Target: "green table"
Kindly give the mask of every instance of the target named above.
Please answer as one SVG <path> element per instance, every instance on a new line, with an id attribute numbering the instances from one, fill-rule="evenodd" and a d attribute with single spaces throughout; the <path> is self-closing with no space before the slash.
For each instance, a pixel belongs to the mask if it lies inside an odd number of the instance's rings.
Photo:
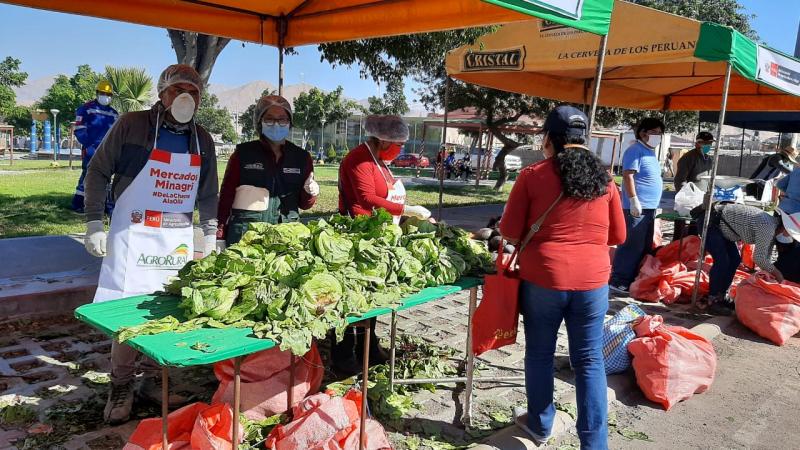
<path id="1" fill-rule="evenodd" d="M 163 447 L 167 449 L 168 383 L 168 368 L 209 364 L 234 358 L 234 369 L 233 442 L 238 441 L 238 428 L 240 405 L 240 365 L 244 356 L 277 346 L 273 340 L 255 338 L 250 328 L 203 328 L 183 333 L 167 332 L 154 335 L 136 337 L 125 342 L 152 359 L 162 366 L 163 387 L 162 414 Z M 394 381 L 397 312 L 439 299 L 462 290 L 470 289 L 470 302 L 467 344 L 467 399 L 464 410 L 464 416 L 468 422 L 471 411 L 472 373 L 474 369 L 474 356 L 471 351 L 472 318 L 477 302 L 477 289 L 484 281 L 478 278 L 463 278 L 453 284 L 427 288 L 402 300 L 395 308 L 376 308 L 360 316 L 347 318 L 349 323 L 360 322 L 365 329 L 364 366 L 362 388 L 366 399 L 368 379 L 370 321 L 366 319 L 388 314 L 392 314 L 390 374 L 390 380 Z M 75 310 L 75 316 L 80 320 L 97 328 L 112 337 L 120 328 L 142 324 L 149 320 L 158 319 L 171 315 L 180 320 L 186 319 L 178 305 L 180 299 L 174 296 L 142 295 L 104 302 L 84 305 Z M 294 383 L 294 355 L 291 363 L 288 402 L 290 407 L 293 403 L 291 387 Z M 362 431 L 366 418 L 366 409 L 367 402 L 363 402 L 362 421 Z"/>

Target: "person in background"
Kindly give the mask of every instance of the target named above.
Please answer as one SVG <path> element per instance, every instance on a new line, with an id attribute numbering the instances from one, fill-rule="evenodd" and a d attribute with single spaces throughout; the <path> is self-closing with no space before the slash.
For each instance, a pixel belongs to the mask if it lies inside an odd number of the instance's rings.
<path id="1" fill-rule="evenodd" d="M 425 207 L 406 204 L 406 191 L 401 180 L 394 178 L 388 166 L 401 152 L 402 147 L 409 137 L 408 125 L 398 115 L 370 115 L 365 118 L 365 130 L 368 136 L 367 141 L 350 150 L 341 163 L 339 173 L 339 214 L 352 216 L 369 215 L 378 209 L 384 209 L 393 216 L 395 223 L 399 223 L 401 216 L 411 216 L 429 220 L 431 213 Z M 355 335 L 356 327 L 351 327 L 346 331 L 343 341 L 332 344 L 332 359 L 335 370 L 340 374 L 354 374 L 361 370 L 362 365 L 360 361 L 364 347 L 364 337 Z M 376 319 L 372 319 L 370 342 L 370 361 L 380 365 L 388 359 L 388 353 L 379 346 L 379 341 L 375 333 Z"/>
<path id="2" fill-rule="evenodd" d="M 164 284 L 184 266 L 194 253 L 193 213 L 196 205 L 204 234 L 202 254 L 209 255 L 215 248 L 218 193 L 217 163 L 213 138 L 193 120 L 200 101 L 203 83 L 198 73 L 188 65 L 176 64 L 168 67 L 161 73 L 157 85 L 159 100 L 150 110 L 127 113 L 119 119 L 102 142 L 90 162 L 85 180 L 85 210 L 87 225 L 85 244 L 88 252 L 103 259 L 94 302 L 101 302 L 163 290 Z M 111 386 L 103 420 L 114 425 L 129 420 L 134 399 L 134 381 L 138 352 L 127 345 L 113 341 L 111 351 Z M 162 397 L 160 368 L 146 356 L 139 367 L 145 375 L 139 390 L 139 398 L 160 404 Z M 107 234 L 103 222 L 106 187 L 112 180 L 115 209 Z M 171 395 L 168 402 L 174 407 L 188 400 L 178 395 Z"/>
<path id="3" fill-rule="evenodd" d="M 782 178 L 777 182 L 776 186 L 779 192 L 779 203 L 778 208 L 786 214 L 793 215 L 800 213 L 800 167 L 795 167 L 788 175 Z M 777 242 L 776 249 L 778 253 L 778 258 L 775 265 L 783 274 L 786 280 L 800 284 L 800 242 L 794 240 L 791 242 Z"/>
<path id="4" fill-rule="evenodd" d="M 219 250 L 240 240 L 250 222 L 264 222 L 273 224 L 299 221 L 299 210 L 309 210 L 315 203 L 320 191 L 318 183 L 314 180 L 312 154 L 287 140 L 292 127 L 292 112 L 290 103 L 285 98 L 275 95 L 264 96 L 257 102 L 254 114 L 254 129 L 259 130 L 260 139 L 238 144 L 228 163 L 222 183 L 217 217 L 218 225 L 217 236 Z"/>
<path id="5" fill-rule="evenodd" d="M 783 176 L 792 172 L 797 163 L 797 150 L 791 146 L 791 139 L 786 135 L 780 142 L 778 152 L 764 157 L 759 165 L 750 177 L 754 182 L 745 186 L 745 193 L 759 199 L 761 198 L 765 187 L 765 182 Z"/>
<path id="6" fill-rule="evenodd" d="M 771 261 L 772 253 L 775 243 L 790 244 L 800 238 L 800 214 L 792 215 L 780 210 L 775 214 L 747 205 L 727 203 L 713 203 L 706 238 L 706 249 L 714 261 L 709 273 L 709 294 L 707 298 L 697 303 L 698 307 L 716 315 L 728 315 L 733 312 L 734 306 L 733 301 L 726 296 L 741 262 L 741 256 L 737 243 L 754 244 L 753 260 L 760 269 L 771 274 L 781 284 L 784 280 L 784 275 Z M 702 205 L 693 210 L 693 215 L 702 219 Z"/>
<path id="7" fill-rule="evenodd" d="M 556 411 L 553 399 L 554 377 L 553 361 L 558 333 L 562 321 L 566 322 L 571 362 L 575 372 L 578 410 L 577 427 L 581 449 L 608 449 L 606 378 L 602 351 L 604 318 L 608 308 L 609 246 L 625 241 L 626 228 L 617 187 L 602 163 L 587 147 L 587 117 L 579 110 L 570 106 L 559 106 L 550 112 L 544 124 L 543 150 L 546 159 L 522 170 L 513 186 L 500 223 L 500 232 L 507 241 L 524 247 L 519 257 L 519 272 L 522 282 L 520 293 L 520 309 L 524 319 L 525 341 L 525 380 L 527 396 L 527 411 L 515 409 L 515 422 L 541 446 L 551 437 Z M 539 222 L 539 231 L 530 239 L 530 229 Z"/>
<path id="8" fill-rule="evenodd" d="M 74 135 L 82 147 L 81 156 L 81 172 L 71 206 L 74 211 L 84 213 L 84 182 L 89 162 L 105 136 L 117 120 L 119 114 L 110 104 L 113 97 L 113 88 L 107 80 L 100 80 L 96 86 L 96 97 L 76 110 L 75 117 Z M 106 211 L 109 215 L 114 207 L 109 198 L 106 204 Z"/>
<path id="9" fill-rule="evenodd" d="M 713 161 L 710 155 L 714 140 L 713 136 L 710 132 L 704 131 L 697 134 L 694 148 L 685 154 L 678 160 L 677 169 L 674 179 L 674 186 L 677 193 L 690 181 L 704 191 L 707 189 L 707 183 L 700 180 L 701 176 L 709 175 L 712 167 Z M 680 239 L 688 235 L 699 235 L 696 224 L 687 225 L 684 221 L 676 221 L 674 231 L 674 240 Z"/>
<path id="10" fill-rule="evenodd" d="M 629 294 L 629 287 L 638 274 L 639 266 L 646 253 L 652 250 L 655 221 L 655 214 L 660 202 L 663 189 L 660 167 L 655 150 L 659 146 L 665 127 L 662 121 L 656 118 L 645 118 L 634 128 L 636 140 L 624 153 L 622 159 L 623 178 L 622 187 L 622 206 L 624 210 L 627 229 L 627 238 L 624 243 L 618 247 L 615 253 L 610 283 L 610 289 L 614 294 L 625 295 Z"/>

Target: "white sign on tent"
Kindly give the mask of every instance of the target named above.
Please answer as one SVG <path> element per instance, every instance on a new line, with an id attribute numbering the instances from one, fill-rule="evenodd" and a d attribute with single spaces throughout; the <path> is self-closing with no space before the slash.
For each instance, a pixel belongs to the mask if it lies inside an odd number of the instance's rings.
<path id="1" fill-rule="evenodd" d="M 559 14 L 575 19 L 580 19 L 583 6 L 583 0 L 523 0 L 524 2 L 547 9 Z"/>
<path id="2" fill-rule="evenodd" d="M 762 46 L 758 46 L 758 64 L 757 79 L 772 86 L 776 87 L 794 95 L 800 95 L 800 62 L 794 60 Z"/>

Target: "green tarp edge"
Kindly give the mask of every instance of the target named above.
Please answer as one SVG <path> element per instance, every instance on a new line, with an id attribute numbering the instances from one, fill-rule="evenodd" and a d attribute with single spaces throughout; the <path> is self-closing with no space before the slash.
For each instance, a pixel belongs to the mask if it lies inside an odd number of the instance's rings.
<path id="1" fill-rule="evenodd" d="M 700 33 L 694 55 L 699 58 L 714 62 L 719 61 L 730 62 L 734 71 L 747 79 L 755 81 L 757 72 L 757 44 L 739 32 L 729 27 L 709 22 L 701 23 Z"/>
<path id="2" fill-rule="evenodd" d="M 204 328 L 184 333 L 169 332 L 148 336 L 140 336 L 125 342 L 164 366 L 183 367 L 208 364 L 272 348 L 276 345 L 273 341 L 254 337 L 250 328 L 227 328 L 223 329 Z M 138 325 L 150 320 L 171 315 L 182 321 L 186 319 L 178 305 L 180 298 L 172 296 L 143 295 L 105 302 L 83 305 L 75 310 L 75 317 L 111 336 L 122 327 Z M 402 300 L 395 310 L 403 310 L 447 296 L 454 293 L 482 285 L 482 278 L 464 278 L 451 285 L 438 286 L 427 288 Z M 359 317 L 348 318 L 348 322 L 352 323 L 365 319 L 391 313 L 392 308 L 376 308 Z"/>
<path id="3" fill-rule="evenodd" d="M 581 19 L 577 20 L 557 13 L 533 4 L 524 0 L 482 0 L 489 3 L 553 22 L 598 35 L 607 35 L 609 30 L 614 2 L 614 0 L 584 0 Z"/>

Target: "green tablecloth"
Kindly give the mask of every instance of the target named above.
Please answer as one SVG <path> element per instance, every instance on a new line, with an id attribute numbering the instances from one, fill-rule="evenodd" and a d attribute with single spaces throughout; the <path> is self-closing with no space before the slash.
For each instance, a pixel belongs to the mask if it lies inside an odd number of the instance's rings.
<path id="1" fill-rule="evenodd" d="M 235 357 L 247 355 L 262 350 L 270 349 L 276 345 L 274 341 L 254 337 L 250 328 L 229 328 L 225 329 L 203 328 L 184 333 L 167 332 L 155 335 L 137 337 L 125 342 L 151 358 L 161 365 L 181 367 L 208 364 Z M 181 320 L 186 320 L 178 306 L 179 297 L 169 296 L 143 295 L 100 303 L 87 304 L 76 309 L 74 316 L 111 336 L 122 327 L 137 325 L 153 319 L 158 319 L 171 315 Z M 402 300 L 402 303 L 394 310 L 403 310 L 444 297 L 459 291 L 481 285 L 483 280 L 476 278 L 464 278 L 454 284 L 427 288 Z M 359 317 L 352 317 L 347 320 L 351 323 L 392 312 L 392 308 L 376 308 Z"/>
<path id="2" fill-rule="evenodd" d="M 656 216 L 656 218 L 675 222 L 678 221 L 694 222 L 696 220 L 689 216 L 682 216 L 675 212 L 666 212 L 668 213 L 663 213 Z"/>

